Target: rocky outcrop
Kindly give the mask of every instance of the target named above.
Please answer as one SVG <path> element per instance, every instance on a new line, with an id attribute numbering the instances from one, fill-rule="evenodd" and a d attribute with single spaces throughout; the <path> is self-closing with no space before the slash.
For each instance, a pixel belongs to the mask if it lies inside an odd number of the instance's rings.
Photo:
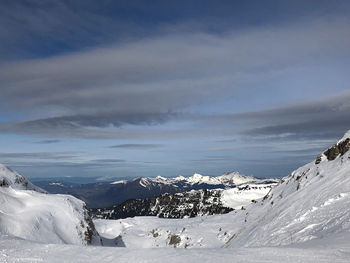
<path id="1" fill-rule="evenodd" d="M 350 149 L 350 138 L 347 138 L 335 144 L 320 155 L 317 158 L 315 162 L 315 164 L 319 164 L 322 160 L 322 155 L 326 156 L 328 161 L 331 161 L 336 159 L 339 155 L 342 156 Z"/>

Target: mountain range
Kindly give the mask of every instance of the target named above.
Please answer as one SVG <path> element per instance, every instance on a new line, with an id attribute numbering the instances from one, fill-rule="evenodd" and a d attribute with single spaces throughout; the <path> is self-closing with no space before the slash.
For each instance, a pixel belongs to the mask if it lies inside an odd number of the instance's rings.
<path id="1" fill-rule="evenodd" d="M 218 214 L 224 214 L 232 211 L 236 209 L 240 209 L 244 206 L 261 198 L 266 195 L 269 191 L 278 182 L 254 183 L 247 182 L 229 189 L 204 189 L 172 194 L 168 193 L 155 197 L 143 199 L 130 199 L 114 206 L 105 208 L 100 208 L 90 209 L 94 218 L 107 219 L 118 219 L 139 216 L 157 216 L 161 218 L 184 218 L 209 215 Z"/>
<path id="2" fill-rule="evenodd" d="M 120 204 L 130 199 L 142 199 L 156 197 L 166 193 L 174 194 L 192 190 L 209 189 L 219 189 L 232 188 L 243 183 L 251 182 L 254 183 L 274 183 L 279 180 L 273 179 L 260 179 L 250 176 L 246 176 L 233 171 L 216 177 L 204 176 L 197 173 L 190 177 L 179 176 L 174 178 L 167 178 L 159 176 L 153 178 L 149 177 L 141 177 L 130 180 L 122 180 L 111 182 L 104 182 L 84 184 L 78 184 L 59 181 L 46 181 L 36 182 L 37 185 L 50 193 L 61 194 L 70 194 L 84 201 L 89 208 L 97 208 L 110 207 L 114 205 Z"/>

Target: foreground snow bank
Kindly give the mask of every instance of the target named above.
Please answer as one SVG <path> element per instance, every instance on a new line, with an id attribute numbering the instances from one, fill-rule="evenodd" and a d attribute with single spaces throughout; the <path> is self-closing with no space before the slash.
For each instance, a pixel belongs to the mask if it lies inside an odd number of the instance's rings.
<path id="1" fill-rule="evenodd" d="M 349 262 L 349 255 L 350 247 L 339 243 L 334 244 L 337 247 L 324 247 L 318 246 L 303 248 L 282 247 L 248 248 L 222 249 L 224 248 L 208 249 L 135 249 L 121 248 L 89 247 L 69 245 L 62 245 L 56 244 L 46 245 L 25 241 L 5 238 L 0 236 L 0 262 L 48 262 L 52 263 L 73 262 L 79 263 L 92 262 L 116 262 L 120 263 L 141 262 L 155 263 L 190 262 L 196 263 L 226 262 L 283 262 L 287 263 L 302 262 L 323 262 L 342 263 Z"/>

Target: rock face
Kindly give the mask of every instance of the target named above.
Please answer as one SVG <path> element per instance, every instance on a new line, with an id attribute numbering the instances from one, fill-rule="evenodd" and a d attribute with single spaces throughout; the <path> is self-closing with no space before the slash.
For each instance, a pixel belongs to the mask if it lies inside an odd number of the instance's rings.
<path id="1" fill-rule="evenodd" d="M 346 138 L 345 140 L 342 140 L 335 144 L 324 152 L 319 156 L 317 158 L 315 164 L 319 164 L 322 160 L 322 155 L 326 156 L 328 161 L 331 161 L 336 159 L 339 155 L 342 156 L 347 152 L 349 151 L 350 147 L 350 138 Z"/>

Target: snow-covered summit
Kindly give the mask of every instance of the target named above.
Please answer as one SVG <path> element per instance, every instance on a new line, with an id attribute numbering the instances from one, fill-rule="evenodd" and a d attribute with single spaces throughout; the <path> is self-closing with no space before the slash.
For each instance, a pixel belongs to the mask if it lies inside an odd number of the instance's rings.
<path id="1" fill-rule="evenodd" d="M 38 192 L 45 193 L 46 191 L 34 185 L 26 179 L 26 178 L 14 171 L 10 168 L 2 164 L 0 164 L 0 187 L 10 187 L 15 189 L 28 190 L 33 190 Z"/>
<path id="2" fill-rule="evenodd" d="M 199 185 L 203 184 L 215 186 L 215 185 L 227 187 L 234 187 L 238 185 L 250 182 L 254 182 L 258 183 L 261 182 L 265 182 L 266 180 L 257 178 L 250 176 L 243 175 L 237 172 L 231 172 L 218 176 L 207 176 L 196 173 L 189 177 L 179 176 L 171 178 L 161 177 L 163 176 L 151 177 L 145 177 L 137 178 L 131 181 L 139 181 L 139 184 L 143 186 L 143 187 L 147 187 L 153 184 L 162 184 L 175 185 L 179 184 L 192 186 L 195 185 Z M 112 184 L 116 184 L 120 183 L 120 181 L 110 183 Z M 269 182 L 274 179 L 268 179 Z M 122 181 L 125 183 L 128 181 Z"/>

